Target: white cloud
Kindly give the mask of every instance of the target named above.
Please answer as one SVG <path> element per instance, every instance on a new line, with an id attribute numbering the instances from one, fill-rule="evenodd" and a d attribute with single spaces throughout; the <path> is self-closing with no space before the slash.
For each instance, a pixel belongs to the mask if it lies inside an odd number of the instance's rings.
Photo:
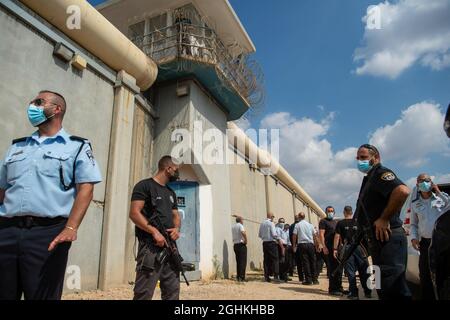
<path id="1" fill-rule="evenodd" d="M 330 204 L 336 207 L 339 213 L 345 205 L 355 206 L 356 199 L 363 176 L 355 168 L 355 162 L 356 148 L 347 148 L 334 154 L 331 144 L 325 137 L 329 131 L 334 118 L 334 113 L 330 113 L 319 122 L 309 118 L 298 119 L 285 112 L 269 114 L 261 122 L 261 128 L 269 128 L 280 129 L 280 161 L 294 178 L 298 181 L 320 206 L 324 207 Z"/>
<path id="2" fill-rule="evenodd" d="M 378 4 L 381 22 L 380 29 L 370 29 L 366 28 L 364 36 L 364 46 L 356 49 L 353 60 L 361 65 L 355 70 L 358 75 L 368 74 L 378 76 L 384 76 L 394 79 L 407 69 L 417 63 L 435 70 L 440 70 L 450 66 L 450 0 L 400 0 L 394 3 L 387 1 Z M 362 22 L 366 22 L 369 17 L 365 16 Z"/>
<path id="3" fill-rule="evenodd" d="M 332 145 L 326 137 L 329 132 L 334 120 L 334 114 L 330 113 L 322 119 L 318 121 L 308 118 L 297 118 L 286 112 L 268 114 L 261 122 L 260 128 L 280 129 L 280 162 L 287 170 L 305 189 L 322 208 L 332 204 L 339 214 L 345 205 L 355 206 L 363 176 L 356 168 L 355 158 L 358 146 L 351 146 L 341 150 L 333 151 Z M 449 149 L 449 142 L 442 129 L 443 115 L 438 105 L 422 102 L 409 107 L 402 112 L 400 119 L 391 124 L 379 128 L 370 136 L 370 142 L 380 148 L 383 160 L 409 160 L 405 163 L 410 166 L 416 166 L 426 162 L 428 157 L 431 153 Z M 436 182 L 450 182 L 450 175 L 437 174 Z M 415 177 L 405 181 L 409 185 L 414 185 Z"/>
<path id="4" fill-rule="evenodd" d="M 434 182 L 437 184 L 446 184 L 450 183 L 450 172 L 449 174 L 445 174 L 439 175 L 435 177 L 433 177 Z"/>
<path id="5" fill-rule="evenodd" d="M 439 105 L 426 102 L 422 102 L 411 106 L 402 112 L 401 117 L 393 124 L 389 124 L 376 130 L 370 137 L 370 143 L 378 147 L 384 160 L 402 160 L 406 167 L 413 168 L 418 168 L 427 163 L 429 154 L 440 153 L 444 154 L 449 152 L 449 141 L 442 129 L 442 125 L 444 121 L 444 115 L 441 111 Z"/>

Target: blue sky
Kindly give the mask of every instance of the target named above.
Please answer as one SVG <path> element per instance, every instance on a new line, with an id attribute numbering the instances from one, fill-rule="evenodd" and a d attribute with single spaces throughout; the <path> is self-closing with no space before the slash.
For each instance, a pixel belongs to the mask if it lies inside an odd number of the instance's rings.
<path id="1" fill-rule="evenodd" d="M 317 200 L 322 207 L 332 201 L 339 209 L 346 203 L 353 204 L 361 177 L 354 169 L 352 148 L 368 141 L 380 143 L 380 149 L 386 153 L 385 164 L 395 170 L 404 181 L 409 181 L 420 172 L 425 171 L 450 182 L 449 157 L 449 143 L 445 139 L 439 117 L 450 102 L 450 23 L 450 0 L 434 0 L 426 1 L 435 9 L 423 8 L 414 0 L 391 1 L 380 6 L 381 30 L 365 30 L 363 19 L 369 5 L 377 5 L 381 1 L 353 0 L 283 0 L 229 0 L 257 48 L 254 58 L 260 63 L 265 75 L 266 101 L 262 113 L 250 117 L 252 127 L 281 127 L 281 149 L 280 160 Z M 317 153 L 316 162 L 306 154 L 310 147 Z M 363 48 L 360 61 L 353 61 L 358 48 Z M 382 52 L 390 54 L 381 60 L 377 60 Z M 292 145 L 300 153 L 291 154 Z M 333 194 L 333 196 L 324 195 L 323 190 Z M 297 142 L 304 135 L 304 142 Z M 103 1 L 89 1 L 96 4 Z M 312 134 L 297 131 L 305 130 Z"/>

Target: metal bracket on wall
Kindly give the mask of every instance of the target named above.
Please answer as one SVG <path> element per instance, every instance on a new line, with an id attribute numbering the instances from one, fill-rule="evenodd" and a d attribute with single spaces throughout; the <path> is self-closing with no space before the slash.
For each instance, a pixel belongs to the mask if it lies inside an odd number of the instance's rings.
<path id="1" fill-rule="evenodd" d="M 23 22 L 54 43 L 61 43 L 72 51 L 81 55 L 86 60 L 89 67 L 112 83 L 115 83 L 118 74 L 107 66 L 95 61 L 94 59 L 89 57 L 88 53 L 83 49 L 79 47 L 64 35 L 61 35 L 59 30 L 53 30 L 49 25 L 48 27 L 40 17 L 35 17 L 27 11 L 29 9 L 15 1 L 9 0 L 0 0 L 0 6 L 4 7 L 8 11 L 17 17 Z"/>

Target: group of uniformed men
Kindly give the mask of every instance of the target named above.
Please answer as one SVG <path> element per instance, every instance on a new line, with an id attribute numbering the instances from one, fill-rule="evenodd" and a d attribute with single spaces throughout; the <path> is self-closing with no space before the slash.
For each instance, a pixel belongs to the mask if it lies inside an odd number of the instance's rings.
<path id="1" fill-rule="evenodd" d="M 357 272 L 366 298 L 372 298 L 372 286 L 376 288 L 378 297 L 383 300 L 402 299 L 411 300 L 411 293 L 406 280 L 408 249 L 407 232 L 399 215 L 407 200 L 406 206 L 410 212 L 411 228 L 411 245 L 420 252 L 420 260 L 419 264 L 422 299 L 436 299 L 437 294 L 433 287 L 429 253 L 432 236 L 439 218 L 450 210 L 450 197 L 439 189 L 428 174 L 419 174 L 413 192 L 398 178 L 394 172 L 381 164 L 381 154 L 375 146 L 366 143 L 358 148 L 356 157 L 358 170 L 365 174 L 361 187 L 354 217 L 351 206 L 344 207 L 344 219 L 339 221 L 335 220 L 335 210 L 331 205 L 325 209 L 326 217 L 319 222 L 319 233 L 305 219 L 303 212 L 295 216 L 295 223 L 289 227 L 281 217 L 276 226 L 273 221 L 274 213 L 268 213 L 267 218 L 260 226 L 259 237 L 263 242 L 264 264 L 264 277 L 267 282 L 289 281 L 288 273 L 293 274 L 292 261 L 296 262 L 300 282 L 304 285 L 318 284 L 318 276 L 321 270 L 321 257 L 327 266 L 328 290 L 330 295 L 339 296 L 347 294 L 349 299 L 355 300 L 359 299 L 356 274 Z M 245 234 L 242 228 L 234 226 L 233 231 L 233 242 L 240 243 L 239 232 Z M 349 291 L 342 288 L 342 276 L 344 269 L 349 282 Z M 443 260 L 441 269 L 448 268 L 448 258 Z M 368 256 L 372 258 L 372 265 L 378 268 L 369 268 Z M 239 279 L 245 279 L 245 275 L 240 270 Z M 238 218 L 237 225 L 242 224 L 243 218 Z M 373 279 L 380 279 L 380 283 L 373 283 Z"/>
<path id="2" fill-rule="evenodd" d="M 67 106 L 64 97 L 55 91 L 43 90 L 30 102 L 27 112 L 30 123 L 39 129 L 30 136 L 13 140 L 0 166 L 0 299 L 61 299 L 66 265 L 71 243 L 77 239 L 77 232 L 93 197 L 94 185 L 102 181 L 101 174 L 88 139 L 68 135 L 62 125 Z M 319 233 L 306 221 L 304 213 L 299 213 L 294 224 L 290 226 L 281 218 L 276 227 L 273 222 L 274 216 L 271 212 L 260 226 L 259 235 L 263 242 L 264 260 L 264 276 L 266 281 L 288 281 L 296 261 L 300 281 L 305 285 L 317 284 L 322 256 L 326 264 L 330 295 L 342 295 L 342 272 L 338 268 L 339 249 L 351 245 L 359 228 L 363 230 L 364 240 L 352 253 L 345 266 L 350 285 L 349 297 L 357 299 L 356 270 L 360 275 L 366 296 L 370 296 L 370 289 L 366 287 L 367 250 L 372 259 L 372 263 L 381 269 L 381 283 L 377 289 L 380 299 L 408 299 L 411 295 L 406 282 L 407 240 L 400 218 L 400 211 L 410 192 L 400 179 L 389 169 L 381 165 L 380 153 L 373 145 L 361 145 L 357 153 L 358 169 L 366 174 L 362 183 L 354 219 L 350 206 L 344 209 L 345 219 L 336 224 L 334 207 L 326 207 L 327 217 L 319 222 Z M 171 240 L 176 241 L 180 236 L 180 219 L 177 208 L 177 196 L 166 184 L 179 178 L 179 163 L 168 155 L 160 159 L 156 175 L 137 184 L 132 193 L 130 219 L 136 224 L 136 235 L 139 241 L 134 299 L 151 299 L 159 280 L 163 299 L 179 299 L 179 274 L 168 259 L 163 261 L 161 253 Z M 411 225 L 412 245 L 421 252 L 420 275 L 425 297 L 433 297 L 427 253 L 435 221 L 449 209 L 449 197 L 440 191 L 427 174 L 421 174 L 417 179 L 417 194 L 411 202 Z M 237 225 L 233 227 L 233 239 L 238 268 L 238 281 L 245 281 L 247 235 L 242 225 L 243 219 L 238 217 Z M 160 220 L 162 229 L 148 222 L 155 215 Z M 449 136 L 450 120 L 446 120 L 446 129 Z"/>

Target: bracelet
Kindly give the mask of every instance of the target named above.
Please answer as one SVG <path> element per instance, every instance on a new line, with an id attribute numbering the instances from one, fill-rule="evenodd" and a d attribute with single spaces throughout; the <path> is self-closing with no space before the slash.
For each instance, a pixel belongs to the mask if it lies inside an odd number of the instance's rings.
<path id="1" fill-rule="evenodd" d="M 65 226 L 65 228 L 71 230 L 75 232 L 77 231 L 77 229 L 69 226 Z"/>

